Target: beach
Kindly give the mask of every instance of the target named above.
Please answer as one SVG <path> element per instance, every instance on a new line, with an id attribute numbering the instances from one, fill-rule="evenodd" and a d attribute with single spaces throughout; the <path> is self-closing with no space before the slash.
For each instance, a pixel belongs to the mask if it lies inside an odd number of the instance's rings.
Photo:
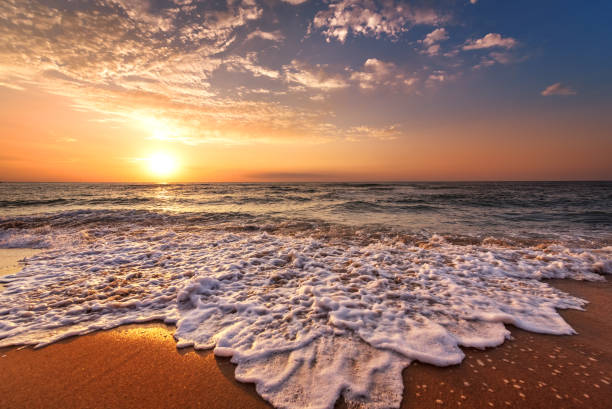
<path id="1" fill-rule="evenodd" d="M 0 350 L 0 407 L 21 408 L 41 407 L 50 408 L 186 408 L 268 408 L 272 407 L 257 395 L 253 385 L 237 382 L 234 378 L 234 365 L 226 358 L 215 357 L 211 351 L 195 351 L 191 348 L 177 349 L 173 336 L 173 327 L 157 323 L 141 325 L 130 325 L 64 340 L 40 349 L 24 348 L 5 348 Z M 611 397 L 612 367 L 612 346 L 609 341 L 612 331 L 612 325 L 608 319 L 612 313 L 612 285 L 609 281 L 596 283 L 555 280 L 550 283 L 559 288 L 590 301 L 586 311 L 567 310 L 560 313 L 579 334 L 570 336 L 555 336 L 530 333 L 510 327 L 513 339 L 506 341 L 501 347 L 483 350 L 465 349 L 466 359 L 459 365 L 445 368 L 415 363 L 404 370 L 404 394 L 401 408 L 465 407 L 476 408 L 505 407 L 530 408 L 607 408 Z M 341 401 L 335 407 L 346 407 Z"/>
<path id="2" fill-rule="evenodd" d="M 443 368 L 428 365 L 414 364 L 404 371 L 404 399 L 402 407 L 430 408 L 462 406 L 472 408 L 506 407 L 523 408 L 608 408 L 612 394 L 612 345 L 609 340 L 612 333 L 612 324 L 608 318 L 612 313 L 612 284 L 609 280 L 604 283 L 592 283 L 567 280 L 550 280 L 551 285 L 590 301 L 585 311 L 565 310 L 560 313 L 579 334 L 563 336 L 535 334 L 510 327 L 513 339 L 496 348 L 484 350 L 466 349 L 466 359 L 458 366 Z"/>
<path id="3" fill-rule="evenodd" d="M 439 408 L 612 409 L 612 114 L 612 50 L 611 2 L 537 2 L 366 0 L 0 0 L 0 199 L 0 409 L 162 408 L 253 409 L 434 409 Z"/>
<path id="4" fill-rule="evenodd" d="M 609 217 L 610 185 L 603 183 L 475 183 L 401 183 L 393 184 L 195 185 L 148 186 L 81 184 L 15 184 L 1 188 L 7 204 L 0 225 L 0 407 L 97 408 L 101 407 L 152 408 L 193 407 L 363 408 L 502 407 L 537 408 L 606 408 L 612 379 L 609 323 L 612 263 Z"/>

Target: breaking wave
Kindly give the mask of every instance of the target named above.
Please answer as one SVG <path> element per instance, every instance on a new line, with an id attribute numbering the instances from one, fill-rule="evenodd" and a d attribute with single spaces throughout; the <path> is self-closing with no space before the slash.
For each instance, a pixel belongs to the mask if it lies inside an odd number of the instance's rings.
<path id="1" fill-rule="evenodd" d="M 460 347 L 490 347 L 500 345 L 509 335 L 506 323 L 530 331 L 551 334 L 571 334 L 574 330 L 556 313 L 559 308 L 581 309 L 586 302 L 555 289 L 541 280 L 549 277 L 599 281 L 602 273 L 612 273 L 612 248 L 573 249 L 557 244 L 541 244 L 530 247 L 501 244 L 492 238 L 475 244 L 454 244 L 435 234 L 425 241 L 407 241 L 405 237 L 377 235 L 373 240 L 355 240 L 354 235 L 315 236 L 287 229 L 270 233 L 263 231 L 211 229 L 192 224 L 139 225 L 131 223 L 109 224 L 36 229 L 12 229 L 0 243 L 7 248 L 14 242 L 31 245 L 46 239 L 47 250 L 27 260 L 27 266 L 17 274 L 0 278 L 5 288 L 0 294 L 0 346 L 27 344 L 41 346 L 67 337 L 124 324 L 159 320 L 176 325 L 177 346 L 213 349 L 215 354 L 232 357 L 239 381 L 255 383 L 259 394 L 279 408 L 331 408 L 341 394 L 349 405 L 376 408 L 399 407 L 402 395 L 401 370 L 414 360 L 442 366 L 456 364 L 465 357 Z"/>
<path id="2" fill-rule="evenodd" d="M 237 380 L 255 383 L 258 393 L 278 408 L 331 408 L 341 395 L 350 408 L 398 408 L 402 398 L 402 370 L 414 360 L 441 366 L 457 364 L 464 358 L 462 347 L 494 347 L 510 336 L 506 324 L 545 334 L 570 334 L 574 332 L 558 313 L 557 309 L 582 309 L 586 302 L 547 285 L 545 278 L 599 281 L 612 272 L 611 183 L 559 184 L 346 184 L 242 185 L 83 185 L 0 184 L 0 248 L 30 247 L 44 250 L 27 260 L 22 272 L 0 278 L 0 347 L 25 344 L 41 346 L 72 336 L 126 324 L 159 320 L 176 325 L 177 346 L 211 350 L 234 361 Z"/>

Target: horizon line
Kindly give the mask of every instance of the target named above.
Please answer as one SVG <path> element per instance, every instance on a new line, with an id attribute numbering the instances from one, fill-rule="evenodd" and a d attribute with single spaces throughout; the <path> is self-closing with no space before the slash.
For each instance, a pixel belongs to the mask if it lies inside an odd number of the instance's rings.
<path id="1" fill-rule="evenodd" d="M 394 183 L 548 183 L 563 182 L 567 183 L 576 182 L 600 182 L 611 183 L 612 179 L 482 179 L 432 180 L 421 179 L 417 180 L 281 180 L 259 181 L 212 181 L 182 182 L 178 181 L 168 182 L 140 181 L 28 181 L 8 180 L 4 181 L 0 180 L 0 183 L 15 184 L 19 183 L 60 184 L 124 184 L 147 185 L 160 185 L 217 184 L 265 184 L 284 183 L 288 184 L 295 183 L 356 183 L 360 184 L 373 183 L 381 184 Z"/>

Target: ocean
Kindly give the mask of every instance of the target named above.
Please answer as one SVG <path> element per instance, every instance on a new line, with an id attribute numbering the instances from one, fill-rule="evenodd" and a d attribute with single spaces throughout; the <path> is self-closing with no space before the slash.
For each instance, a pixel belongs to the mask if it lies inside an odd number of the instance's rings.
<path id="1" fill-rule="evenodd" d="M 23 271 L 0 278 L 0 346 L 23 345 L 42 346 L 67 337 L 122 325 L 156 320 L 176 325 L 177 347 L 213 348 L 216 355 L 233 357 L 237 380 L 255 383 L 259 394 L 278 408 L 332 407 L 340 393 L 349 406 L 375 408 L 399 407 L 402 395 L 401 371 L 414 360 L 441 366 L 457 364 L 465 357 L 461 347 L 494 347 L 508 339 L 507 324 L 542 334 L 572 334 L 573 330 L 556 309 L 583 309 L 587 302 L 547 285 L 547 278 L 599 281 L 612 272 L 612 182 L 558 182 L 436 183 L 173 184 L 165 185 L 29 183 L 0 183 L 0 248 L 37 248 L 43 251 L 27 259 Z"/>

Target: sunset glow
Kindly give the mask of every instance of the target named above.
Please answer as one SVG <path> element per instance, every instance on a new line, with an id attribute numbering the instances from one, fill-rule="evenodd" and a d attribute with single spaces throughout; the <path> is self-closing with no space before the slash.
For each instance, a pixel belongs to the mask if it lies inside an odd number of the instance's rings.
<path id="1" fill-rule="evenodd" d="M 176 159 L 172 156 L 165 153 L 160 152 L 152 154 L 147 160 L 149 170 L 154 176 L 162 178 L 166 178 L 173 175 L 176 170 L 178 165 Z"/>
<path id="2" fill-rule="evenodd" d="M 608 325 L 612 267 L 612 0 L 0 0 L 0 407 L 57 409 L 87 407 L 138 408 L 364 409 L 499 408 L 608 408 L 612 378 L 612 326 Z"/>
<path id="3" fill-rule="evenodd" d="M 546 6 L 520 0 L 501 7 L 488 1 L 440 1 L 288 0 L 269 3 L 256 0 L 209 2 L 163 0 L 27 2 L 8 0 L 0 8 L 0 33 L 6 45 L 0 50 L 0 179 L 19 181 L 144 181 L 167 171 L 143 171 L 137 160 L 145 149 L 174 152 L 181 157 L 181 171 L 173 174 L 177 181 L 416 180 L 609 179 L 612 175 L 611 101 L 612 31 L 599 2 Z"/>

